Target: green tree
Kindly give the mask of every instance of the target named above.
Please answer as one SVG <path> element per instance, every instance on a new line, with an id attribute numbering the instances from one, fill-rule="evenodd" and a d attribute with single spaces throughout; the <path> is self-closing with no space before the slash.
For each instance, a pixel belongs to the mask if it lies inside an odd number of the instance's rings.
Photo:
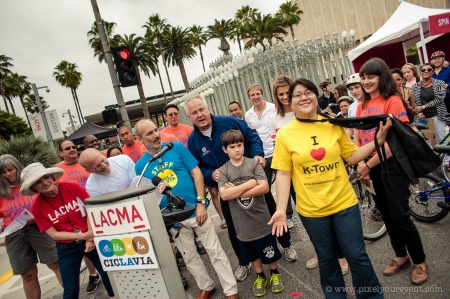
<path id="1" fill-rule="evenodd" d="M 201 46 L 204 45 L 205 47 L 208 40 L 207 34 L 203 31 L 203 27 L 201 26 L 194 25 L 190 28 L 191 34 L 192 45 L 199 48 L 200 57 L 202 62 L 203 70 L 205 72 L 206 72 L 205 68 L 203 55 Z"/>
<path id="2" fill-rule="evenodd" d="M 218 49 L 224 52 L 224 56 L 229 54 L 230 46 L 227 40 L 232 35 L 233 29 L 231 25 L 232 21 L 231 19 L 227 20 L 222 19 L 220 22 L 216 18 L 215 21 L 214 25 L 210 25 L 206 28 L 208 28 L 207 33 L 210 39 L 215 38 L 219 39 L 221 42 L 220 46 Z"/>
<path id="3" fill-rule="evenodd" d="M 254 35 L 255 33 L 254 22 L 259 12 L 257 8 L 252 8 L 248 5 L 245 5 L 236 11 L 235 18 L 235 22 L 236 22 L 242 25 L 241 26 L 242 33 L 246 35 L 246 37 L 250 38 L 251 42 L 251 45 L 255 46 Z"/>
<path id="4" fill-rule="evenodd" d="M 87 32 L 88 42 L 91 47 L 94 51 L 94 57 L 98 57 L 99 63 L 106 62 L 106 61 L 100 36 L 96 22 L 95 21 L 91 27 L 91 30 Z M 118 41 L 113 37 L 117 37 L 117 35 L 113 35 L 117 24 L 113 22 L 109 22 L 102 20 L 106 33 L 107 38 L 111 49 L 118 46 Z"/>
<path id="5" fill-rule="evenodd" d="M 13 74 L 8 74 L 4 77 L 2 87 L 3 91 L 3 95 L 5 99 L 7 99 L 10 105 L 11 109 L 13 115 L 16 115 L 14 106 L 12 101 L 13 99 L 16 95 L 18 91 L 18 87 L 15 80 L 12 75 Z"/>
<path id="6" fill-rule="evenodd" d="M 4 111 L 0 110 L 0 123 L 2 124 L 0 127 L 0 145 L 3 140 L 9 140 L 12 135 L 26 134 L 30 134 L 31 132 L 30 128 L 27 125 L 22 118 L 16 116 Z M 3 154 L 0 150 L 0 155 Z"/>
<path id="7" fill-rule="evenodd" d="M 158 58 L 160 54 L 159 47 L 155 35 L 149 34 L 144 37 L 147 48 L 148 55 L 151 55 L 155 61 L 156 72 L 158 76 L 162 90 L 165 103 L 166 104 L 167 104 L 167 100 L 161 76 L 158 64 Z"/>
<path id="8" fill-rule="evenodd" d="M 171 82 L 169 74 L 167 69 L 166 58 L 164 54 L 164 49 L 162 40 L 164 34 L 169 30 L 171 26 L 167 23 L 166 19 L 161 19 L 159 15 L 160 14 L 156 14 L 149 16 L 149 20 L 141 27 L 146 28 L 146 35 L 151 39 L 152 36 L 156 37 L 160 54 L 163 60 L 163 64 L 165 69 L 169 85 L 171 91 L 171 95 L 173 100 L 175 99 Z"/>
<path id="9" fill-rule="evenodd" d="M 77 94 L 77 89 L 82 81 L 82 74 L 77 71 L 78 66 L 74 63 L 70 63 L 70 62 L 63 60 L 55 67 L 55 72 L 53 72 L 53 77 L 54 75 L 56 81 L 62 86 L 68 88 L 71 90 L 75 105 L 77 111 L 78 117 L 81 123 L 84 123 L 80 105 Z"/>
<path id="10" fill-rule="evenodd" d="M 192 40 L 192 36 L 190 28 L 183 29 L 179 26 L 175 27 L 171 27 L 170 34 L 165 35 L 165 38 L 163 43 L 167 61 L 173 65 L 174 67 L 175 63 L 179 67 L 185 88 L 186 92 L 190 92 L 190 89 L 183 61 L 193 58 L 196 54 Z"/>
<path id="11" fill-rule="evenodd" d="M 33 114 L 39 113 L 39 111 L 37 103 L 34 94 L 29 94 L 25 97 L 24 102 L 24 104 L 25 108 L 28 113 Z M 43 111 L 44 111 L 50 107 L 41 95 L 40 98 L 41 104 Z"/>
<path id="12" fill-rule="evenodd" d="M 10 61 L 14 60 L 13 59 L 2 54 L 0 56 L 0 94 L 1 94 L 4 101 L 5 107 L 8 113 L 9 113 L 9 109 L 6 100 L 6 96 L 4 92 L 3 82 L 6 76 L 7 75 L 11 73 L 11 72 L 10 68 L 14 66 L 13 65 Z"/>
<path id="13" fill-rule="evenodd" d="M 230 37 L 233 41 L 233 42 L 237 41 L 239 48 L 240 53 L 242 53 L 241 41 L 244 37 L 245 33 L 243 27 L 241 23 L 235 20 L 233 20 L 231 26 L 232 24 L 232 32 L 230 36 Z"/>
<path id="14" fill-rule="evenodd" d="M 5 154 L 10 154 L 14 156 L 25 166 L 26 166 L 32 163 L 38 162 L 42 163 L 46 167 L 52 167 L 60 161 L 60 160 L 56 152 L 51 149 L 46 142 L 45 142 L 39 137 L 34 137 L 32 134 L 27 136 L 13 136 L 8 140 L 4 140 L 0 141 L 0 155 Z"/>
<path id="15" fill-rule="evenodd" d="M 141 71 L 150 78 L 150 72 L 154 75 L 156 75 L 156 70 L 157 60 L 156 56 L 150 54 L 148 50 L 151 45 L 148 45 L 145 39 L 133 33 L 129 35 L 124 34 L 124 36 L 117 36 L 116 38 L 120 46 L 128 46 L 133 56 L 134 65 L 136 70 L 136 74 L 138 78 L 138 86 L 137 86 L 144 118 L 150 118 L 145 95 L 143 90 L 140 72 Z"/>
<path id="16" fill-rule="evenodd" d="M 272 17 L 270 14 L 262 16 L 259 13 L 254 22 L 255 34 L 255 42 L 258 42 L 262 44 L 263 39 L 266 38 L 270 44 L 273 37 L 280 41 L 284 40 L 281 35 L 286 35 L 287 33 L 282 24 L 282 20 L 277 17 Z M 253 45 L 251 41 L 248 41 L 246 45 L 245 44 L 245 49 L 251 48 Z"/>
<path id="17" fill-rule="evenodd" d="M 289 27 L 291 32 L 292 38 L 293 39 L 295 39 L 294 31 L 293 29 L 293 25 L 297 25 L 299 24 L 301 20 L 300 15 L 304 13 L 303 12 L 298 6 L 299 5 L 295 2 L 293 3 L 289 0 L 285 1 L 287 2 L 281 4 L 278 11 L 275 16 L 280 18 L 284 27 Z"/>
<path id="18" fill-rule="evenodd" d="M 8 75 L 8 80 L 10 80 L 12 85 L 13 85 L 12 90 L 11 96 L 14 97 L 19 97 L 21 104 L 25 114 L 25 116 L 27 116 L 27 111 L 24 104 L 24 97 L 32 91 L 32 88 L 30 83 L 26 81 L 28 77 L 21 75 L 16 74 L 18 73 L 12 73 Z M 28 117 L 26 117 L 27 121 L 31 129 L 31 125 L 28 119 Z"/>

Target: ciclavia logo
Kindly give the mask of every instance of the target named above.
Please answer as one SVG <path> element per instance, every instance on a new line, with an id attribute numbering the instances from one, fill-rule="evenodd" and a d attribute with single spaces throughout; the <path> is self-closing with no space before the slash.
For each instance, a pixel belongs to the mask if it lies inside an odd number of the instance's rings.
<path id="1" fill-rule="evenodd" d="M 127 237 L 121 239 L 101 240 L 99 243 L 99 250 L 102 255 L 107 258 L 115 256 L 119 256 L 120 257 L 125 255 L 130 256 L 134 255 L 139 254 L 143 255 L 149 253 L 149 245 L 147 241 L 143 236 L 137 236 L 133 238 Z"/>

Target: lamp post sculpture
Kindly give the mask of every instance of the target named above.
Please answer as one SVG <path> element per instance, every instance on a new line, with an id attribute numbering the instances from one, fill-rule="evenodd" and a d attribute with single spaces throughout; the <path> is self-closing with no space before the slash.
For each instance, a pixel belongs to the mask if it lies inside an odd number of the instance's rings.
<path id="1" fill-rule="evenodd" d="M 68 109 L 67 112 L 63 113 L 62 114 L 63 118 L 65 114 L 69 114 L 68 115 L 72 129 L 72 132 L 75 132 L 75 126 L 73 120 L 74 116 L 71 115 L 70 109 Z"/>
<path id="2" fill-rule="evenodd" d="M 38 89 L 46 88 L 46 91 L 49 92 L 50 90 L 47 86 L 37 87 L 36 84 L 32 83 L 32 87 L 33 91 L 35 97 L 39 112 L 41 116 L 44 127 L 46 134 L 48 143 L 52 150 L 56 151 L 53 141 L 53 140 L 48 124 L 45 113 L 42 107 L 42 105 L 38 91 Z"/>

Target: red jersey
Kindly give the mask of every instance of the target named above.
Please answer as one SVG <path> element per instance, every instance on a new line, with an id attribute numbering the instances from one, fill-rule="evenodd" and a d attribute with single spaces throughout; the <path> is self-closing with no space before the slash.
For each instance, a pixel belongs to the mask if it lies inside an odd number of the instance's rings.
<path id="1" fill-rule="evenodd" d="M 87 216 L 83 217 L 77 199 L 78 198 L 84 203 L 85 199 L 89 197 L 89 195 L 81 185 L 74 181 L 58 182 L 59 193 L 54 197 L 45 197 L 40 194 L 39 193 L 31 207 L 31 212 L 34 216 L 40 231 L 44 232 L 53 226 L 57 231 L 73 232 L 76 230 L 81 230 L 81 232 L 86 232 L 88 228 L 87 223 Z M 74 242 L 71 240 L 61 240 L 60 243 L 69 243 Z"/>
<path id="2" fill-rule="evenodd" d="M 70 165 L 66 165 L 64 161 L 54 166 L 64 170 L 64 172 L 63 176 L 56 181 L 56 183 L 68 181 L 75 181 L 85 188 L 87 180 L 90 174 L 90 173 L 85 170 L 80 164 L 78 161 L 74 164 Z"/>
<path id="3" fill-rule="evenodd" d="M 141 151 L 141 147 L 144 145 L 139 140 L 135 140 L 135 144 L 132 146 L 124 145 L 122 148 L 122 153 L 130 157 L 133 161 L 134 162 L 138 161 L 142 155 Z"/>
<path id="4" fill-rule="evenodd" d="M 31 212 L 31 206 L 34 201 L 36 196 L 28 196 L 20 194 L 20 185 L 18 186 L 12 187 L 12 198 L 6 198 L 0 197 L 0 218 L 4 218 L 4 229 L 12 222 L 21 214 L 24 209 L 26 209 Z"/>

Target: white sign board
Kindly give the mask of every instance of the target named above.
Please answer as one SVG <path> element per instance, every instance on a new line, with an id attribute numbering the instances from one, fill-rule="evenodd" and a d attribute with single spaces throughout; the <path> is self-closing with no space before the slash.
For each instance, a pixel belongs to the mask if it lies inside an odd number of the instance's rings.
<path id="1" fill-rule="evenodd" d="M 70 127 L 66 127 L 66 135 L 69 136 L 73 134 L 74 132 L 72 126 L 68 126 Z M 77 125 L 74 125 L 75 129 L 76 130 L 80 128 L 81 127 L 78 123 Z"/>
<path id="2" fill-rule="evenodd" d="M 45 113 L 48 126 L 53 139 L 58 139 L 64 137 L 63 130 L 61 126 L 55 109 L 50 111 L 46 111 Z M 36 114 L 28 115 L 34 136 L 36 137 L 41 136 L 47 142 L 47 138 L 45 129 L 42 118 L 40 113 Z"/>
<path id="3" fill-rule="evenodd" d="M 158 265 L 152 243 L 150 238 L 149 231 L 143 232 L 110 236 L 95 237 L 94 240 L 102 266 L 105 271 L 121 271 L 135 269 L 157 269 Z"/>
<path id="4" fill-rule="evenodd" d="M 132 201 L 122 202 L 117 204 L 113 204 L 106 207 L 87 206 L 89 218 L 94 235 L 95 236 L 109 235 L 133 232 L 145 230 L 149 230 L 150 226 L 145 210 L 144 204 L 141 200 L 137 199 Z"/>

